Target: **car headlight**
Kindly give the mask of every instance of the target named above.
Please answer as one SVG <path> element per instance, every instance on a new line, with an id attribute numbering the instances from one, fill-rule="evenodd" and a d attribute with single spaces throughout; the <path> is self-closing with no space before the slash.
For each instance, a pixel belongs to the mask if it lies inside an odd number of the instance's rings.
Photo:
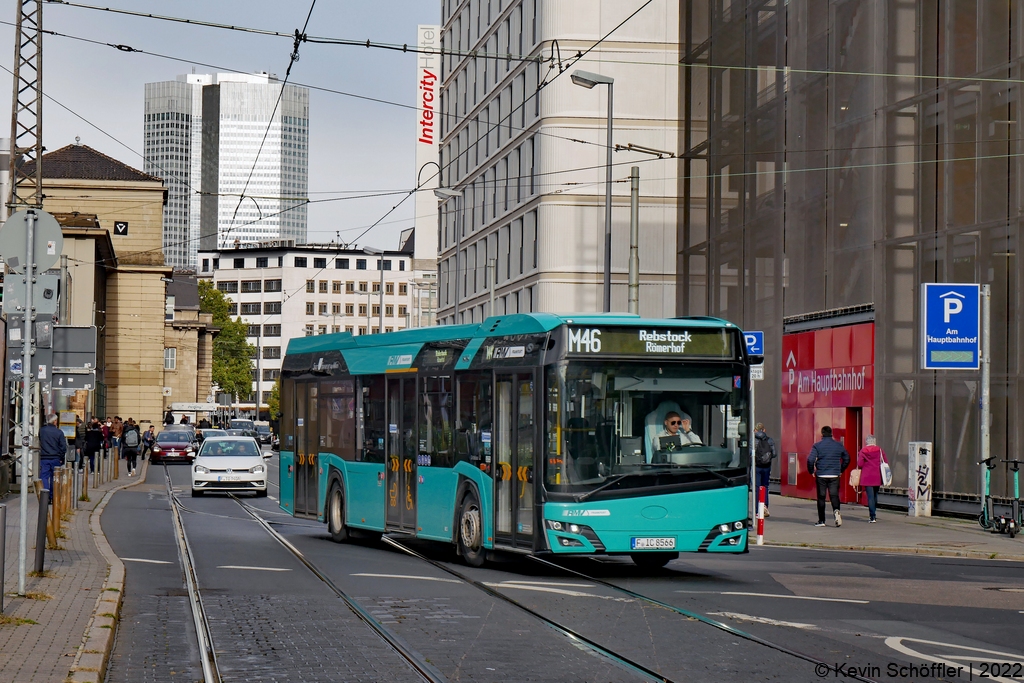
<path id="1" fill-rule="evenodd" d="M 257 474 L 264 473 L 265 469 L 264 465 L 259 464 L 250 468 L 249 471 L 250 473 Z"/>
<path id="2" fill-rule="evenodd" d="M 210 473 L 208 468 L 201 465 L 196 465 L 194 468 L 195 473 L 200 474 L 206 474 Z"/>

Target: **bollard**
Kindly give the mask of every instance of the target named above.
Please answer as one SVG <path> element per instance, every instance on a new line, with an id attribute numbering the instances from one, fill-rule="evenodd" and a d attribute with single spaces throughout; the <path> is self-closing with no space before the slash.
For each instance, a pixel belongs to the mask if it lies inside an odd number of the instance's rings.
<path id="1" fill-rule="evenodd" d="M 35 562 L 34 571 L 40 575 L 43 571 L 45 551 L 46 545 L 47 511 L 49 499 L 49 491 L 44 489 L 40 492 L 39 499 L 39 512 L 37 522 L 36 545 Z"/>
<path id="2" fill-rule="evenodd" d="M 0 614 L 2 614 L 4 609 L 4 569 L 6 566 L 6 558 L 5 554 L 6 542 L 6 504 L 0 504 Z"/>
<path id="3" fill-rule="evenodd" d="M 764 517 L 766 490 L 766 487 L 762 486 L 758 488 L 757 526 L 757 538 L 756 542 L 759 547 L 764 544 Z"/>

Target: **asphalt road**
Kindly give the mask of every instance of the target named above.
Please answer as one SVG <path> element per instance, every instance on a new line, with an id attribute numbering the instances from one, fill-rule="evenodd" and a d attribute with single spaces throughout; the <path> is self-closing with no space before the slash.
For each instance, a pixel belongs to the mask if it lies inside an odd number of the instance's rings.
<path id="1" fill-rule="evenodd" d="M 465 567 L 443 544 L 411 543 L 412 548 L 674 681 L 856 680 L 855 673 L 876 680 L 958 680 L 967 680 L 999 661 L 999 680 L 1024 680 L 1024 599 L 1024 563 L 783 548 L 757 548 L 742 556 L 685 555 L 661 571 L 639 570 L 627 558 L 579 559 L 564 564 L 587 578 L 519 556 L 478 570 Z M 226 495 L 189 499 L 189 469 L 183 465 L 166 468 L 186 510 L 181 514 L 192 550 L 224 681 L 417 680 L 411 669 L 304 566 Z M 275 482 L 268 498 L 246 500 L 330 579 L 452 681 L 625 681 L 645 678 L 572 641 L 535 618 L 424 561 L 379 543 L 332 544 L 322 525 L 292 518 L 278 508 Z M 166 491 L 164 467 L 155 467 L 143 485 L 116 494 L 103 515 L 103 529 L 128 568 L 124 607 L 108 681 L 201 680 Z M 592 579 L 599 579 L 729 626 L 730 632 L 618 591 Z M 270 481 L 276 482 L 276 457 L 271 459 Z M 943 665 L 966 667 L 960 671 L 936 671 Z"/>

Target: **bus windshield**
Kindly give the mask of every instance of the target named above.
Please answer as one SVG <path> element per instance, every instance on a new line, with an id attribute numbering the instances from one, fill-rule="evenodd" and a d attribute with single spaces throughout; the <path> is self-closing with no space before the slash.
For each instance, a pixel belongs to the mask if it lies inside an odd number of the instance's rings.
<path id="1" fill-rule="evenodd" d="M 687 474 L 710 481 L 727 481 L 726 476 L 741 476 L 749 464 L 749 417 L 747 411 L 747 375 L 742 364 L 717 364 L 582 363 L 570 362 L 549 368 L 546 379 L 547 419 L 545 441 L 546 450 L 544 480 L 548 491 L 581 494 L 607 488 L 631 488 L 664 483 L 674 474 Z"/>

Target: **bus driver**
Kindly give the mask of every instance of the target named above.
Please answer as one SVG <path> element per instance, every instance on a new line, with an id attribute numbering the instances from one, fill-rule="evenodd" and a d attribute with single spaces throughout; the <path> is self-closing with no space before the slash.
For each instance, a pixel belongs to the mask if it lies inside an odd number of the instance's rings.
<path id="1" fill-rule="evenodd" d="M 702 446 L 703 444 L 699 436 L 691 429 L 692 421 L 689 415 L 685 413 L 681 414 L 671 411 L 666 414 L 664 422 L 664 429 L 658 434 L 659 440 L 664 437 L 673 442 L 676 440 L 673 437 L 678 437 L 681 446 Z"/>

